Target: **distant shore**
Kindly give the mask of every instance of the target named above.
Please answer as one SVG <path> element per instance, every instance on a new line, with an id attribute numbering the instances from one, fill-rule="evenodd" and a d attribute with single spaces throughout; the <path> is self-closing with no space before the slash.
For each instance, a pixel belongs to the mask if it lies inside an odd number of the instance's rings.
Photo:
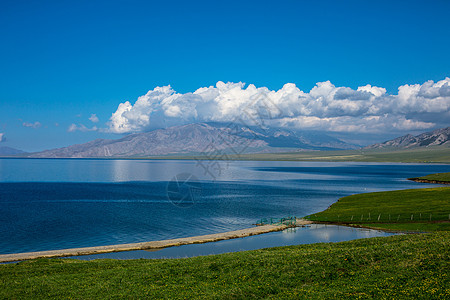
<path id="1" fill-rule="evenodd" d="M 386 162 L 397 163 L 423 163 L 450 164 L 449 147 L 435 146 L 430 148 L 400 149 L 364 149 L 346 150 L 294 151 L 267 153 L 242 153 L 244 154 L 219 153 L 224 155 L 209 155 L 206 153 L 186 154 L 161 155 L 137 157 L 124 157 L 118 156 L 112 157 L 86 157 L 82 158 L 68 157 L 31 157 L 24 155 L 10 156 L 0 157 L 7 159 L 54 159 L 93 160 L 193 160 L 198 161 L 202 160 L 243 161 L 299 161 L 338 162 L 378 162 L 382 163 Z"/>
<path id="2" fill-rule="evenodd" d="M 206 235 L 182 238 L 136 243 L 114 245 L 90 247 L 55 250 L 32 252 L 8 254 L 0 254 L 0 263 L 7 262 L 11 262 L 42 258 L 49 258 L 75 256 L 126 251 L 140 250 L 159 249 L 170 247 L 192 244 L 197 244 L 246 237 L 271 232 L 280 231 L 293 226 L 285 225 L 263 225 L 250 228 L 226 232 Z M 305 225 L 314 223 L 310 221 L 301 219 L 297 219 L 296 226 L 300 225 Z"/>

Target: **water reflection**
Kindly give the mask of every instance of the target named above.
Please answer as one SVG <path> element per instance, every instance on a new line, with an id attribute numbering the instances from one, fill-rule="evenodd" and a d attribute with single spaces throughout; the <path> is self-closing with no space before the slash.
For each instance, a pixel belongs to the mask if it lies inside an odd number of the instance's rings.
<path id="1" fill-rule="evenodd" d="M 328 242 L 339 242 L 363 238 L 380 237 L 394 235 L 394 233 L 390 233 L 374 230 L 333 225 L 329 225 L 313 224 L 313 225 L 288 229 L 280 232 L 276 232 L 236 239 L 200 244 L 185 245 L 176 247 L 165 248 L 160 250 L 140 251 L 132 251 L 70 257 L 85 260 L 89 260 L 106 258 L 115 259 L 137 259 L 141 258 L 150 259 L 173 258 L 179 258 L 199 256 L 260 249 L 264 248 L 305 244 Z"/>
<path id="2" fill-rule="evenodd" d="M 135 181 L 167 181 L 180 173 L 191 173 L 201 180 L 212 181 L 261 181 L 272 180 L 276 182 L 284 181 L 313 182 L 321 181 L 338 185 L 344 185 L 349 181 L 353 181 L 357 174 L 360 183 L 368 183 L 381 180 L 388 184 L 407 185 L 415 184 L 405 180 L 409 177 L 416 177 L 439 172 L 449 172 L 449 165 L 441 165 L 372 163 L 302 162 L 274 161 L 224 161 L 218 162 L 220 172 L 215 172 L 212 177 L 201 164 L 208 166 L 208 161 L 198 162 L 194 160 L 109 160 L 87 159 L 0 159 L 0 182 L 22 181 L 61 182 L 112 182 Z M 321 188 L 328 188 L 329 184 L 322 184 Z"/>

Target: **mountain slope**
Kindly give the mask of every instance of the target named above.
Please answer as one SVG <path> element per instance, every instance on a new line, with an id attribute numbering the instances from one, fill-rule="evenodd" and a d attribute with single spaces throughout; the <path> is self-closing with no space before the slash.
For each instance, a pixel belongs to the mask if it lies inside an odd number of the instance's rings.
<path id="1" fill-rule="evenodd" d="M 26 153 L 25 152 L 17 149 L 5 146 L 1 146 L 0 149 L 0 156 L 12 156 L 22 154 Z"/>
<path id="2" fill-rule="evenodd" d="M 234 124 L 231 126 L 227 126 L 230 124 L 216 123 L 207 123 L 210 125 L 232 134 L 251 139 L 259 139 L 265 141 L 269 147 L 276 148 L 287 148 L 307 150 L 327 150 L 350 149 L 360 148 L 356 145 L 352 145 L 330 136 L 321 132 L 310 131 L 308 132 L 301 132 L 278 128 L 263 128 L 255 126 L 250 127 Z"/>
<path id="3" fill-rule="evenodd" d="M 84 157 L 137 157 L 159 155 L 182 154 L 188 154 L 206 152 L 214 152 L 223 151 L 230 148 L 240 151 L 244 148 L 256 149 L 265 147 L 268 144 L 259 140 L 253 140 L 231 135 L 218 129 L 205 124 L 190 124 L 192 125 L 178 126 L 165 129 L 160 129 L 149 132 L 129 135 L 117 140 L 109 140 L 99 139 L 86 143 L 32 154 L 31 157 L 75 157 L 79 158 Z"/>
<path id="4" fill-rule="evenodd" d="M 305 134 L 301 135 L 297 133 L 282 129 L 272 130 L 266 130 L 259 128 L 251 128 L 237 124 L 227 125 L 216 123 L 199 123 L 160 129 L 149 132 L 132 134 L 116 140 L 97 139 L 88 143 L 34 153 L 28 157 L 47 157 L 52 158 L 71 157 L 75 158 L 90 157 L 142 157 L 146 156 L 208 154 L 221 153 L 237 154 L 246 153 L 290 151 L 301 149 L 315 150 L 346 149 L 355 148 L 354 146 L 324 135 L 313 134 L 309 137 Z"/>
<path id="5" fill-rule="evenodd" d="M 450 146 L 450 127 L 439 129 L 433 131 L 420 134 L 421 135 L 414 136 L 410 134 L 387 141 L 382 143 L 378 143 L 364 148 L 367 149 L 406 149 L 422 147 L 439 146 Z"/>

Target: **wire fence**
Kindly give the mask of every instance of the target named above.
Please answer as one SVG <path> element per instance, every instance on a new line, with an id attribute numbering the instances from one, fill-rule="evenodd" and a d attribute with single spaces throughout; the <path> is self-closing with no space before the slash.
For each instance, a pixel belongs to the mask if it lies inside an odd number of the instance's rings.
<path id="1" fill-rule="evenodd" d="M 296 225 L 296 217 L 288 216 L 290 217 L 276 218 L 263 218 L 257 221 L 256 224 L 257 225 L 259 226 L 264 225 Z"/>
<path id="2" fill-rule="evenodd" d="M 357 223 L 378 222 L 383 223 L 402 222 L 400 223 L 409 222 L 422 222 L 445 221 L 450 221 L 450 213 L 409 212 L 399 213 L 375 212 L 366 212 L 368 213 L 359 214 L 325 215 L 321 214 L 315 215 L 311 215 L 306 218 L 312 221 L 338 222 L 343 223 Z"/>

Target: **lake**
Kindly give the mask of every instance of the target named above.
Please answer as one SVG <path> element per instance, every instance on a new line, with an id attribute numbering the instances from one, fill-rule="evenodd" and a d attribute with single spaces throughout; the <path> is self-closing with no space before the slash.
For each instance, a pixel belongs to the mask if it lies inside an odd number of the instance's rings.
<path id="1" fill-rule="evenodd" d="M 450 171 L 450 165 L 395 164 L 391 163 L 311 162 L 206 161 L 166 160 L 106 160 L 84 159 L 0 159 L 0 254 L 130 243 L 193 236 L 247 228 L 262 218 L 293 216 L 301 217 L 325 209 L 341 197 L 357 193 L 427 187 L 432 185 L 407 181 L 407 177 L 416 177 L 432 173 Z"/>

